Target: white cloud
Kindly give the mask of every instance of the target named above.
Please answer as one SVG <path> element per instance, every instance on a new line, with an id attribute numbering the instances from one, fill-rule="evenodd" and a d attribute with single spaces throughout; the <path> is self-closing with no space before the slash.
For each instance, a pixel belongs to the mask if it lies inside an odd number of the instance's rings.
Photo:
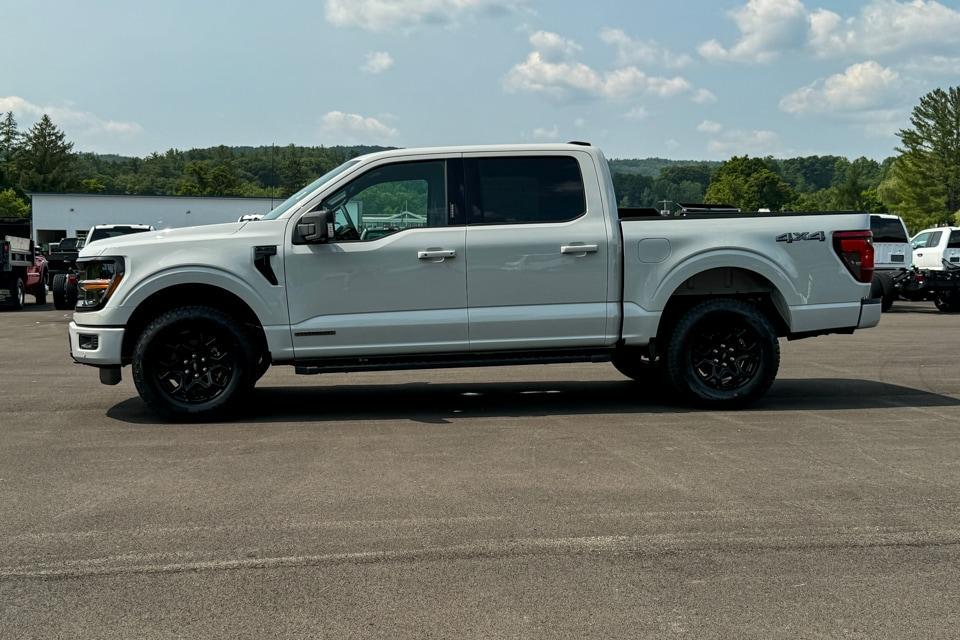
<path id="1" fill-rule="evenodd" d="M 723 127 L 721 124 L 714 121 L 704 120 L 697 127 L 697 131 L 704 133 L 716 134 L 722 131 Z"/>
<path id="2" fill-rule="evenodd" d="M 394 65 L 394 61 L 392 57 L 388 52 L 382 51 L 374 51 L 366 54 L 364 65 L 360 68 L 365 72 L 373 74 L 379 74 L 389 69 Z"/>
<path id="3" fill-rule="evenodd" d="M 845 71 L 798 89 L 782 98 L 780 102 L 780 109 L 785 112 L 795 114 L 857 112 L 885 108 L 898 100 L 902 86 L 900 75 L 896 71 L 882 66 L 873 60 L 849 66 Z"/>
<path id="4" fill-rule="evenodd" d="M 692 97 L 692 101 L 699 104 L 711 104 L 717 102 L 717 98 L 716 95 L 707 89 L 701 88 L 696 91 Z"/>
<path id="5" fill-rule="evenodd" d="M 338 111 L 331 111 L 324 115 L 321 121 L 321 130 L 324 134 L 333 138 L 330 142 L 354 144 L 369 144 L 386 142 L 396 137 L 398 133 L 396 129 L 388 126 L 376 118 Z"/>
<path id="6" fill-rule="evenodd" d="M 642 120 L 648 117 L 649 113 L 644 107 L 640 106 L 635 106 L 625 113 L 624 117 L 629 120 L 633 120 L 637 121 Z"/>
<path id="7" fill-rule="evenodd" d="M 326 0 L 326 19 L 333 25 L 343 27 L 356 27 L 370 31 L 379 32 L 395 29 L 410 29 L 422 25 L 432 25 L 449 26 L 457 24 L 461 17 L 476 15 L 498 15 L 517 11 L 526 4 L 526 0 Z"/>
<path id="8" fill-rule="evenodd" d="M 702 43 L 697 51 L 707 60 L 758 63 L 770 62 L 786 51 L 805 49 L 819 57 L 863 57 L 878 58 L 899 53 L 952 54 L 960 45 L 960 11 L 933 0 L 868 0 L 857 15 L 845 16 L 828 9 L 809 10 L 801 0 L 748 0 L 745 4 L 729 13 L 741 35 L 732 45 L 726 46 L 716 39 Z"/>
<path id="9" fill-rule="evenodd" d="M 143 132 L 143 127 L 135 122 L 106 119 L 90 112 L 77 109 L 72 106 L 46 106 L 33 103 L 19 96 L 0 97 L 0 112 L 12 111 L 23 126 L 30 124 L 46 113 L 57 126 L 61 127 L 70 138 L 85 146 L 98 147 L 106 139 L 130 138 Z"/>
<path id="10" fill-rule="evenodd" d="M 832 11 L 820 9 L 810 14 L 810 47 L 818 56 L 865 55 L 875 57 L 906 51 L 955 51 L 960 44 L 960 12 L 933 0 L 874 0 L 862 8 L 859 16 L 845 18 Z"/>
<path id="11" fill-rule="evenodd" d="M 534 49 L 541 53 L 545 59 L 552 60 L 566 59 L 571 57 L 582 50 L 581 46 L 573 40 L 565 38 L 555 33 L 540 30 L 533 33 L 529 36 L 529 40 Z"/>
<path id="12" fill-rule="evenodd" d="M 694 60 L 688 55 L 675 53 L 664 48 L 654 41 L 644 41 L 633 39 L 622 30 L 614 28 L 605 28 L 600 35 L 602 41 L 616 48 L 617 52 L 617 64 L 622 65 L 640 64 L 647 65 L 661 65 L 672 68 L 679 68 L 689 65 Z"/>
<path id="13" fill-rule="evenodd" d="M 550 129 L 539 127 L 534 129 L 531 134 L 532 138 L 539 140 L 557 140 L 560 136 L 560 132 L 558 127 L 555 123 Z"/>
<path id="14" fill-rule="evenodd" d="M 732 46 L 726 47 L 716 40 L 707 41 L 698 48 L 700 55 L 709 60 L 760 63 L 769 62 L 777 57 L 780 51 L 801 46 L 804 41 L 808 28 L 807 12 L 801 0 L 749 0 L 745 5 L 729 12 L 740 33 L 740 37 Z"/>
<path id="15" fill-rule="evenodd" d="M 717 156 L 728 157 L 734 155 L 740 155 L 747 154 L 756 156 L 779 155 L 781 148 L 780 138 L 775 132 L 767 130 L 729 130 L 721 133 L 716 137 L 710 140 L 707 147 L 709 152 Z"/>
<path id="16" fill-rule="evenodd" d="M 534 49 L 523 62 L 516 64 L 505 77 L 504 85 L 507 90 L 539 93 L 561 101 L 573 98 L 593 98 L 624 99 L 641 94 L 669 97 L 692 90 L 692 86 L 685 78 L 678 76 L 670 78 L 649 75 L 634 66 L 626 66 L 603 72 L 596 71 L 592 67 L 572 59 L 572 54 L 579 50 L 579 45 L 554 34 L 539 31 L 529 38 Z"/>
<path id="17" fill-rule="evenodd" d="M 942 56 L 934 55 L 932 56 L 921 56 L 911 59 L 900 68 L 912 74 L 952 76 L 960 76 L 960 57 Z"/>

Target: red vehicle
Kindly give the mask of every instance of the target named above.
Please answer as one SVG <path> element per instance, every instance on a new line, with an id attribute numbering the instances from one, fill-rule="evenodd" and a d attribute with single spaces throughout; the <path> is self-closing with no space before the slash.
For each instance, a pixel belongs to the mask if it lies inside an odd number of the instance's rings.
<path id="1" fill-rule="evenodd" d="M 37 304 L 45 304 L 47 295 L 46 281 L 47 263 L 45 259 L 36 249 L 30 237 L 30 222 L 17 218 L 0 218 L 0 306 L 19 310 L 24 306 L 26 293 L 35 296 Z"/>

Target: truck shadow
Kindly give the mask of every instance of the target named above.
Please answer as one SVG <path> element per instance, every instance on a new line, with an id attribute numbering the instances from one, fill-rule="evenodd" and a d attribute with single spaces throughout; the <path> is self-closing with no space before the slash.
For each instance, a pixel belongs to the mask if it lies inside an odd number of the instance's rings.
<path id="1" fill-rule="evenodd" d="M 258 388 L 244 415 L 229 422 L 316 422 L 382 420 L 406 420 L 444 424 L 451 418 L 584 415 L 588 414 L 679 413 L 699 411 L 667 399 L 662 390 L 644 388 L 630 381 L 579 381 L 575 382 L 427 383 Z M 885 409 L 958 406 L 960 399 L 914 388 L 867 380 L 823 378 L 819 379 L 785 379 L 777 381 L 767 396 L 747 411 L 776 411 Z M 108 409 L 108 417 L 128 423 L 155 424 L 159 419 L 135 396 Z"/>

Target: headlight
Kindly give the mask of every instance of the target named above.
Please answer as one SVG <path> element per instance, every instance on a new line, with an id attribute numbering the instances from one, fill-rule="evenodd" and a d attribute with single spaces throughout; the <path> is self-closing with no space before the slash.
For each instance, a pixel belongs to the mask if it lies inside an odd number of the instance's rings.
<path id="1" fill-rule="evenodd" d="M 116 289 L 122 279 L 124 272 L 124 260 L 119 257 L 98 257 L 93 259 L 78 261 L 78 297 L 76 305 L 76 311 L 91 311 L 101 309 Z"/>

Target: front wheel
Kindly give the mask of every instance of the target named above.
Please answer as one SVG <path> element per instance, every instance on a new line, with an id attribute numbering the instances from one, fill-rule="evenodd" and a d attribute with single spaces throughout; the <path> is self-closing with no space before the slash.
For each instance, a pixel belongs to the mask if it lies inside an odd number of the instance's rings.
<path id="1" fill-rule="evenodd" d="M 200 306 L 188 306 L 167 311 L 148 325 L 138 339 L 133 352 L 133 377 L 136 388 L 143 399 L 158 414 L 173 420 L 205 420 L 226 417 L 238 408 L 256 383 L 257 359 L 254 341 L 244 327 L 227 314 L 217 309 Z"/>
<path id="2" fill-rule="evenodd" d="M 67 275 L 61 273 L 55 275 L 52 280 L 52 291 L 55 309 L 60 310 L 65 310 L 70 308 L 67 300 L 66 293 Z"/>
<path id="3" fill-rule="evenodd" d="M 667 377 L 678 394 L 694 403 L 717 408 L 727 408 L 744 406 L 762 397 L 773 383 L 779 367 L 780 352 L 776 332 L 768 317 L 754 304 L 734 299 L 713 299 L 695 305 L 680 317 L 669 340 L 665 356 Z"/>
<path id="4" fill-rule="evenodd" d="M 32 294 L 34 295 L 36 304 L 41 305 L 45 305 L 47 302 L 47 288 L 45 278 L 45 276 L 40 279 L 40 282 L 35 287 Z"/>

